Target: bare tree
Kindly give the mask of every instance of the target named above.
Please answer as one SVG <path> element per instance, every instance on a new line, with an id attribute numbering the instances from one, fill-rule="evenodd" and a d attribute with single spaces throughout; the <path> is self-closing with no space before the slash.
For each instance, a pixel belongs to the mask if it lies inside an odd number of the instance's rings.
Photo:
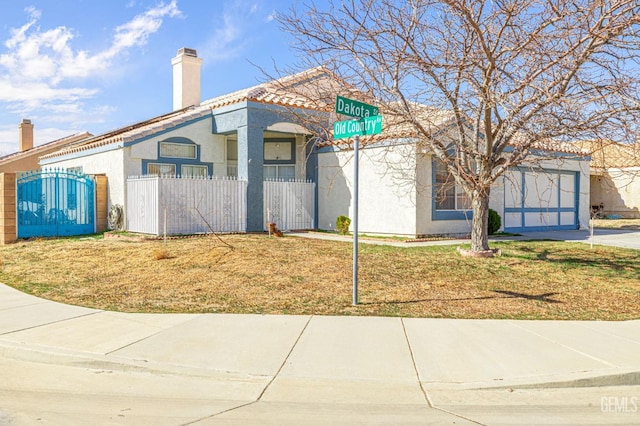
<path id="1" fill-rule="evenodd" d="M 639 103 L 640 4 L 637 0 L 344 0 L 317 7 L 313 2 L 295 6 L 277 18 L 283 29 L 291 34 L 304 67 L 322 65 L 380 106 L 383 115 L 410 127 L 414 140 L 446 165 L 447 170 L 470 197 L 473 211 L 471 251 L 488 251 L 487 220 L 491 185 L 508 169 L 531 159 L 533 151 L 580 139 L 633 141 L 637 134 Z M 433 137 L 433 114 L 425 114 L 425 105 L 450 112 L 452 136 L 445 140 Z"/>

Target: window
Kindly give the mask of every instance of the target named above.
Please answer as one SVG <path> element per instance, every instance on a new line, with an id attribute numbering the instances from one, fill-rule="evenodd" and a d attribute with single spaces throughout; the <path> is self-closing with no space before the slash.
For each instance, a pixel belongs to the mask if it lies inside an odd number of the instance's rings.
<path id="1" fill-rule="evenodd" d="M 176 176 L 176 165 L 174 164 L 153 163 L 149 163 L 147 167 L 147 172 L 149 175 L 170 176 Z"/>
<path id="2" fill-rule="evenodd" d="M 181 176 L 186 177 L 186 176 L 193 177 L 208 177 L 208 167 L 201 165 L 181 165 Z"/>
<path id="3" fill-rule="evenodd" d="M 436 210 L 467 210 L 471 209 L 471 202 L 470 197 L 464 191 L 464 190 L 456 185 L 453 175 L 448 172 L 444 163 L 436 159 L 435 166 L 435 206 Z"/>
<path id="4" fill-rule="evenodd" d="M 281 139 L 266 139 L 264 142 L 264 165 L 263 174 L 265 179 L 291 180 L 295 179 L 295 138 Z"/>
<path id="5" fill-rule="evenodd" d="M 264 179 L 292 180 L 295 179 L 295 165 L 264 165 Z"/>
<path id="6" fill-rule="evenodd" d="M 227 176 L 237 177 L 238 172 L 237 171 L 238 147 L 237 140 L 233 139 L 227 139 L 226 145 L 227 147 Z"/>
<path id="7" fill-rule="evenodd" d="M 160 156 L 167 158 L 176 158 L 197 159 L 197 150 L 195 144 L 178 143 L 164 142 L 160 142 Z"/>
<path id="8" fill-rule="evenodd" d="M 265 162 L 270 161 L 293 161 L 293 141 L 282 140 L 284 141 L 265 141 L 264 146 L 264 158 Z"/>

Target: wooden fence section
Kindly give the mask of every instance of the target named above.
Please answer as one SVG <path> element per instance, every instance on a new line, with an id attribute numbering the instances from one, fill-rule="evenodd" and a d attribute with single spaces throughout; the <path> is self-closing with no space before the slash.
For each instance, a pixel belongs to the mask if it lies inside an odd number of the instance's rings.
<path id="1" fill-rule="evenodd" d="M 17 239 L 16 210 L 16 174 L 12 172 L 10 173 L 0 173 L 0 244 L 7 244 L 15 242 Z"/>
<path id="2" fill-rule="evenodd" d="M 305 230 L 314 228 L 315 206 L 315 184 L 309 181 L 268 181 L 263 182 L 264 206 L 265 230 L 268 229 L 266 223 L 273 222 L 281 230 Z"/>
<path id="3" fill-rule="evenodd" d="M 246 196 L 247 182 L 226 178 L 186 178 L 151 176 L 127 178 L 126 226 L 129 231 L 163 236 L 166 230 L 166 235 L 182 235 L 213 232 L 246 232 Z"/>

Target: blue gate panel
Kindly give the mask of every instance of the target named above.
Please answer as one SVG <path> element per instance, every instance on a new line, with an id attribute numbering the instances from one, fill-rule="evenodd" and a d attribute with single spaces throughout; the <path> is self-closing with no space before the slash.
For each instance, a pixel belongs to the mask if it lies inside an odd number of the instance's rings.
<path id="1" fill-rule="evenodd" d="M 95 232 L 94 199 L 95 183 L 90 176 L 59 170 L 45 170 L 37 172 L 31 172 L 21 175 L 17 180 L 17 238 L 65 236 L 88 234 Z"/>

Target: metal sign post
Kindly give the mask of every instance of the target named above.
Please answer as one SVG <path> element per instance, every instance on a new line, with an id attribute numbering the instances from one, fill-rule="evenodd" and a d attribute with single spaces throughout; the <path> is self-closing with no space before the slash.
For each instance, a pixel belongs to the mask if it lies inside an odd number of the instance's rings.
<path id="1" fill-rule="evenodd" d="M 353 305 L 358 305 L 358 189 L 359 167 L 359 135 L 373 135 L 381 133 L 382 129 L 382 116 L 379 115 L 379 108 L 365 103 L 339 96 L 336 97 L 335 113 L 354 117 L 354 120 L 341 121 L 334 123 L 334 139 L 341 139 L 354 136 L 354 167 L 353 222 Z"/>
<path id="2" fill-rule="evenodd" d="M 352 303 L 354 306 L 358 304 L 358 195 L 359 161 L 359 136 L 355 134 L 354 139 L 354 209 L 353 232 L 353 301 Z"/>

